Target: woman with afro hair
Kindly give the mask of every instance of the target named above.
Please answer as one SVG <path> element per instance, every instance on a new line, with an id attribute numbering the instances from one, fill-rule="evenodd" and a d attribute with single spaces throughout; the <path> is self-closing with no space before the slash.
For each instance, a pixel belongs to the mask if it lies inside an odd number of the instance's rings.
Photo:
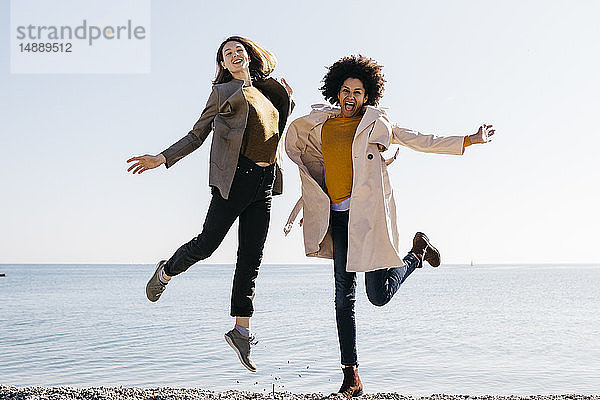
<path id="1" fill-rule="evenodd" d="M 385 160 L 380 153 L 396 143 L 420 152 L 462 155 L 466 147 L 476 143 L 486 143 L 495 132 L 491 125 L 482 125 L 473 135 L 442 137 L 424 134 L 400 127 L 390 122 L 384 110 L 376 108 L 384 90 L 382 67 L 373 60 L 359 55 L 342 58 L 330 66 L 320 89 L 325 99 L 335 106 L 313 105 L 310 114 L 297 119 L 288 127 L 285 144 L 287 154 L 298 166 L 301 178 L 302 196 L 291 214 L 284 231 L 288 233 L 300 209 L 303 209 L 302 224 L 306 256 L 333 258 L 335 283 L 335 310 L 344 379 L 339 393 L 348 397 L 359 396 L 364 392 L 358 373 L 355 314 L 356 272 L 365 272 L 365 286 L 369 301 L 378 307 L 387 304 L 411 273 L 426 261 L 435 268 L 441 264 L 440 254 L 424 233 L 416 232 L 411 249 L 403 258 L 400 254 L 394 195 L 389 181 L 387 166 L 393 159 Z M 399 194 L 403 197 L 412 195 L 409 188 Z"/>

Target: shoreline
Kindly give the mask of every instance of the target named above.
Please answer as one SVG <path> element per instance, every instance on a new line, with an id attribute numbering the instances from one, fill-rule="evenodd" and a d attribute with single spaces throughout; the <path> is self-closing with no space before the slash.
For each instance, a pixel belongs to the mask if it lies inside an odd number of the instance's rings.
<path id="1" fill-rule="evenodd" d="M 19 387 L 0 385 L 0 400 L 37 400 L 45 399 L 68 400 L 157 400 L 223 400 L 227 399 L 238 400 L 246 399 L 261 400 L 295 400 L 342 399 L 343 397 L 320 393 L 311 393 L 305 394 L 285 392 L 264 393 L 233 390 L 222 392 L 218 392 L 194 388 L 172 388 L 168 387 L 148 388 L 126 387 L 92 387 L 88 388 L 60 387 Z M 385 399 L 402 400 L 600 400 L 600 395 L 557 394 L 543 395 L 483 395 L 473 396 L 461 394 L 435 394 L 420 397 L 408 396 L 397 393 L 368 393 L 356 399 L 369 400 L 381 400 Z"/>

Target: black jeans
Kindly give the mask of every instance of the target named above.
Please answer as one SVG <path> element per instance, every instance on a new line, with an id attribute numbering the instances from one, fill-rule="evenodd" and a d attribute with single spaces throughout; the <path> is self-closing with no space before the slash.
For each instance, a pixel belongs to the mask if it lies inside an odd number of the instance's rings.
<path id="1" fill-rule="evenodd" d="M 338 337 L 340 348 L 342 366 L 358 365 L 356 343 L 355 302 L 357 281 L 355 272 L 347 272 L 346 268 L 348 245 L 348 225 L 349 211 L 331 211 L 330 223 L 332 231 L 335 286 L 335 306 Z M 365 272 L 365 284 L 367 296 L 370 302 L 377 306 L 382 306 L 388 303 L 408 276 L 419 266 L 419 260 L 410 252 L 403 260 L 405 265 L 399 267 Z"/>
<path id="2" fill-rule="evenodd" d="M 208 258 L 218 247 L 236 219 L 239 218 L 238 244 L 237 259 L 231 295 L 231 316 L 250 317 L 253 313 L 253 302 L 255 291 L 255 281 L 258 275 L 269 224 L 272 192 L 275 175 L 275 165 L 261 167 L 240 154 L 239 160 L 228 199 L 224 199 L 217 188 L 212 187 L 212 198 L 202 231 L 198 236 L 180 247 L 168 261 L 165 266 L 165 273 L 170 276 L 176 276 L 198 261 Z"/>

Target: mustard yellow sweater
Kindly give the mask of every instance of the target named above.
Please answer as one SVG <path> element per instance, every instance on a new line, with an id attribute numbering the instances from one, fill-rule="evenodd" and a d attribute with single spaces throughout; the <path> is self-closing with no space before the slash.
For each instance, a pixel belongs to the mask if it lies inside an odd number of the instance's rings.
<path id="1" fill-rule="evenodd" d="M 241 148 L 241 154 L 256 162 L 265 162 L 271 164 L 276 161 L 276 155 L 279 138 L 278 131 L 279 114 L 277 110 L 269 100 L 256 88 L 252 86 L 243 87 L 243 92 L 249 106 L 248 117 Z"/>
<path id="2" fill-rule="evenodd" d="M 321 145 L 325 167 L 325 184 L 332 204 L 336 204 L 345 200 L 351 196 L 353 172 L 352 161 L 352 144 L 355 133 L 362 116 L 358 116 L 347 118 L 331 118 L 324 123 L 321 134 Z"/>

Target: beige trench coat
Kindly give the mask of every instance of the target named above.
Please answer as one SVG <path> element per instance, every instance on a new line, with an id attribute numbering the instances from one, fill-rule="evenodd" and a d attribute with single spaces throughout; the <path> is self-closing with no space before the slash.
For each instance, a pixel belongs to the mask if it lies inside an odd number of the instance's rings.
<path id="1" fill-rule="evenodd" d="M 434 135 L 425 135 L 415 131 L 398 127 L 390 122 L 384 110 L 367 105 L 366 111 L 359 124 L 352 145 L 353 179 L 349 216 L 347 265 L 346 270 L 350 272 L 367 271 L 395 267 L 403 264 L 402 258 L 407 249 L 399 249 L 395 202 L 389 179 L 386 162 L 379 152 L 394 144 L 399 144 L 421 152 L 463 155 L 464 136 L 439 137 Z M 285 149 L 291 160 L 298 165 L 301 179 L 302 197 L 290 216 L 287 230 L 302 206 L 303 209 L 303 235 L 306 255 L 332 259 L 333 251 L 329 221 L 330 203 L 324 183 L 324 164 L 321 149 L 321 129 L 326 119 L 339 115 L 339 109 L 320 104 L 314 105 L 311 113 L 293 121 L 288 128 L 285 141 Z"/>

